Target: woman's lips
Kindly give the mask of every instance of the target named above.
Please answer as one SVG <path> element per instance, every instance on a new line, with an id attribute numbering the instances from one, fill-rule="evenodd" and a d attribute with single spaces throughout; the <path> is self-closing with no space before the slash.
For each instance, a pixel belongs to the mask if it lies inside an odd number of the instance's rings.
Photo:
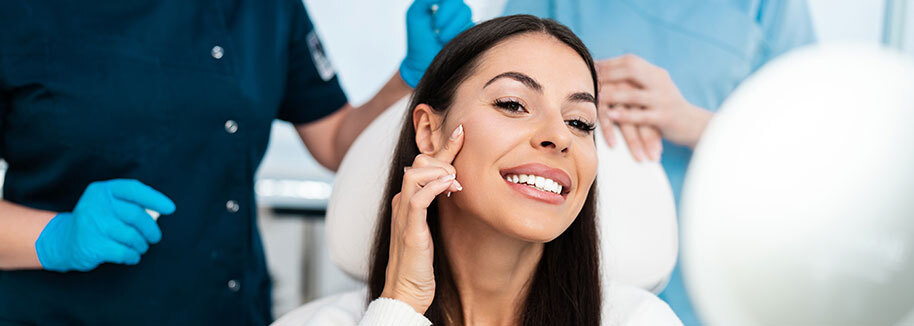
<path id="1" fill-rule="evenodd" d="M 572 182 L 567 173 L 560 169 L 550 167 L 544 164 L 538 163 L 531 163 L 500 170 L 501 177 L 504 178 L 509 175 L 518 175 L 522 174 L 539 176 L 553 180 L 562 186 L 567 191 L 563 191 L 563 194 L 572 188 Z"/>
<path id="2" fill-rule="evenodd" d="M 558 205 L 564 203 L 566 193 L 561 195 L 551 192 L 540 190 L 530 185 L 514 183 L 503 178 L 503 181 L 511 188 L 530 198 L 550 204 Z"/>
<path id="3" fill-rule="evenodd" d="M 561 204 L 565 201 L 565 197 L 570 193 L 572 184 L 571 180 L 567 173 L 559 169 L 552 168 L 544 164 L 536 163 L 535 162 L 501 170 L 500 174 L 503 180 L 513 189 L 531 198 L 551 204 Z M 508 178 L 519 175 L 536 176 L 552 180 L 562 188 L 559 193 L 539 189 L 528 184 L 511 182 Z"/>

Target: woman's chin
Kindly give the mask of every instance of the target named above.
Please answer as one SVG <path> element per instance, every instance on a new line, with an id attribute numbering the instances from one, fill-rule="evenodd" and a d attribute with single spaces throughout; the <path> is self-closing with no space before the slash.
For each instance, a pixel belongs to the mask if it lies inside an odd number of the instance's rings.
<path id="1" fill-rule="evenodd" d="M 536 218 L 528 218 L 522 219 L 512 218 L 511 221 L 502 225 L 501 232 L 507 235 L 517 239 L 533 243 L 546 243 L 552 241 L 563 233 L 567 229 L 568 224 L 561 223 L 557 220 L 547 220 Z"/>

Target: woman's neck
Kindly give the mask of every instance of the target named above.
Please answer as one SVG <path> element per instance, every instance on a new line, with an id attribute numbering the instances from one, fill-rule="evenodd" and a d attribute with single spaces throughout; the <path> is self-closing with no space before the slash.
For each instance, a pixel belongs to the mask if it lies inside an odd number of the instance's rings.
<path id="1" fill-rule="evenodd" d="M 543 244 L 524 241 L 510 237 L 494 229 L 479 218 L 475 217 L 459 215 L 455 206 L 444 204 L 439 211 L 439 218 L 442 241 L 445 245 L 451 270 L 459 293 L 466 325 L 516 325 L 519 307 L 523 305 L 528 292 L 527 287 L 534 274 L 542 255 Z"/>

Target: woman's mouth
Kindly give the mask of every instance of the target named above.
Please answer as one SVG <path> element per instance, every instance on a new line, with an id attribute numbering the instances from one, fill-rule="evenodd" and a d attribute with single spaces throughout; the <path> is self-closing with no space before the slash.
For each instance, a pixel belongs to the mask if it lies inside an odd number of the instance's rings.
<path id="1" fill-rule="evenodd" d="M 540 176 L 524 174 L 510 174 L 505 176 L 505 180 L 516 184 L 518 184 L 530 186 L 541 191 L 550 192 L 561 195 L 563 186 L 551 179 Z"/>
<path id="2" fill-rule="evenodd" d="M 552 168 L 542 164 L 528 164 L 508 169 L 501 170 L 501 176 L 511 188 L 531 198 L 551 204 L 562 204 L 570 190 L 570 179 L 567 174 L 561 170 Z"/>

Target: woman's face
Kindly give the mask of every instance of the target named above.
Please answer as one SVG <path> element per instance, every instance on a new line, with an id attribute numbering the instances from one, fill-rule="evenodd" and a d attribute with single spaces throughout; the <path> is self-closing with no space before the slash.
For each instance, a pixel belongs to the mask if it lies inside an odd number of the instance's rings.
<path id="1" fill-rule="evenodd" d="M 597 160 L 592 128 L 597 117 L 591 73 L 582 57 L 571 48 L 551 36 L 540 33 L 529 33 L 512 37 L 491 48 L 480 57 L 474 73 L 458 87 L 443 126 L 439 131 L 442 143 L 448 138 L 450 131 L 462 124 L 466 133 L 463 147 L 453 164 L 457 171 L 457 178 L 465 189 L 451 197 L 455 206 L 470 216 L 477 217 L 500 232 L 526 241 L 548 242 L 560 235 L 573 221 L 582 208 L 596 174 Z"/>

